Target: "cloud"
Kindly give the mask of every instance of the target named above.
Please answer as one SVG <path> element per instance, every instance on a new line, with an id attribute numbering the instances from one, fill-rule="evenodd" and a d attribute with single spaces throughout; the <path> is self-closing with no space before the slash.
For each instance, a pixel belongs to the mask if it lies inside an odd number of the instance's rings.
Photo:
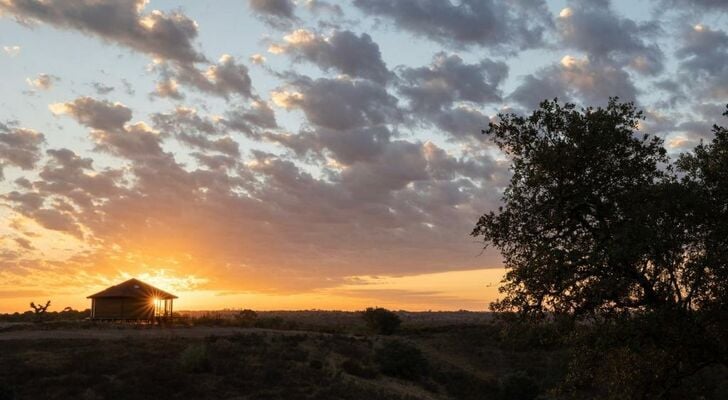
<path id="1" fill-rule="evenodd" d="M 41 157 L 40 149 L 45 140 L 44 135 L 31 129 L 13 127 L 0 123 L 0 178 L 3 178 L 3 169 L 7 166 L 14 166 L 26 170 L 32 170 Z"/>
<path id="2" fill-rule="evenodd" d="M 508 67 L 504 62 L 485 59 L 478 63 L 472 64 L 466 64 L 458 55 L 451 55 L 441 52 L 434 55 L 431 65 L 417 68 L 399 68 L 398 73 L 401 79 L 399 90 L 409 101 L 413 111 L 424 114 L 440 111 L 444 108 L 449 108 L 454 102 L 469 102 L 481 104 L 501 101 L 501 93 L 498 87 L 508 74 Z"/>
<path id="3" fill-rule="evenodd" d="M 21 48 L 20 46 L 16 45 L 12 46 L 3 46 L 3 50 L 7 56 L 11 57 L 15 57 L 20 54 Z"/>
<path id="4" fill-rule="evenodd" d="M 254 54 L 250 57 L 250 61 L 254 64 L 260 65 L 265 64 L 267 58 L 260 54 Z"/>
<path id="5" fill-rule="evenodd" d="M 275 51 L 288 53 L 297 60 L 306 60 L 317 65 L 326 71 L 333 69 L 353 77 L 369 79 L 382 83 L 388 80 L 391 74 L 382 59 L 379 47 L 367 33 L 359 35 L 347 30 L 334 32 L 326 37 L 304 29 L 298 29 L 284 37 L 284 43 L 274 46 Z"/>
<path id="6" fill-rule="evenodd" d="M 152 93 L 152 97 L 153 96 L 164 98 L 169 98 L 177 100 L 181 100 L 184 99 L 184 95 L 179 90 L 179 86 L 176 80 L 169 78 L 161 81 L 156 84 L 155 89 Z"/>
<path id="7" fill-rule="evenodd" d="M 213 94 L 224 98 L 229 99 L 231 95 L 237 95 L 246 98 L 250 98 L 254 97 L 252 90 L 252 82 L 246 66 L 238 62 L 231 55 L 223 54 L 219 59 L 217 63 L 209 66 L 206 70 L 202 71 L 193 66 L 188 65 L 180 66 L 174 66 L 172 72 L 164 71 L 165 75 L 171 73 L 175 78 L 176 82 L 190 86 L 204 93 Z"/>
<path id="8" fill-rule="evenodd" d="M 55 82 L 59 82 L 60 78 L 56 76 L 42 73 L 37 76 L 35 79 L 27 78 L 26 81 L 28 85 L 35 89 L 42 90 L 47 90 L 51 89 Z"/>
<path id="9" fill-rule="evenodd" d="M 724 30 L 714 29 L 704 25 L 696 25 L 692 27 L 683 29 L 680 36 L 680 45 L 676 52 L 679 62 L 680 75 L 683 80 L 691 84 L 691 90 L 697 90 L 699 95 L 718 100 L 728 99 L 728 35 Z"/>
<path id="10" fill-rule="evenodd" d="M 319 14 L 324 12 L 332 14 L 336 16 L 343 16 L 344 12 L 340 5 L 331 3 L 326 1 L 318 0 L 305 0 L 304 6 L 310 11 L 314 13 Z"/>
<path id="11" fill-rule="evenodd" d="M 180 141 L 194 148 L 222 153 L 235 158 L 240 156 L 238 144 L 229 136 L 214 138 L 222 133 L 220 128 L 216 122 L 204 117 L 198 115 L 197 110 L 186 107 L 177 107 L 172 113 L 157 113 L 151 116 L 155 129 L 166 134 L 173 134 Z"/>
<path id="12" fill-rule="evenodd" d="M 95 91 L 97 95 L 105 95 L 110 93 L 116 89 L 113 86 L 107 85 L 101 82 L 92 82 L 91 85 Z"/>
<path id="13" fill-rule="evenodd" d="M 263 21 L 275 27 L 284 27 L 296 20 L 295 13 L 295 4 L 290 0 L 249 0 L 249 5 L 252 10 L 263 17 Z"/>
<path id="14" fill-rule="evenodd" d="M 441 52 L 436 54 L 430 64 L 422 67 L 400 67 L 396 70 L 398 75 L 397 88 L 402 97 L 408 100 L 407 109 L 411 124 L 416 125 L 426 124 L 433 125 L 448 134 L 450 139 L 458 141 L 482 141 L 481 129 L 487 125 L 489 118 L 480 110 L 485 106 L 503 101 L 500 87 L 508 75 L 508 67 L 504 62 L 486 59 L 473 63 L 466 63 L 457 55 Z"/>
<path id="15" fill-rule="evenodd" d="M 131 120 L 132 116 L 132 110 L 118 102 L 114 103 L 106 100 L 99 100 L 89 97 L 80 97 L 70 102 L 50 104 L 49 109 L 56 115 L 68 115 L 74 118 L 81 124 L 94 129 L 102 130 L 115 131 L 122 130 L 125 124 Z"/>
<path id="16" fill-rule="evenodd" d="M 298 92 L 275 92 L 272 99 L 278 105 L 285 108 L 298 108 L 303 111 L 309 122 L 317 126 L 338 130 L 383 124 L 397 121 L 401 119 L 401 114 L 397 106 L 397 98 L 389 94 L 383 86 L 371 81 L 342 78 L 331 79 L 325 78 L 314 79 L 300 77 L 289 84 Z"/>
<path id="17" fill-rule="evenodd" d="M 705 12 L 719 11 L 717 12 L 728 10 L 728 4 L 721 0 L 694 0 L 690 1 L 672 0 L 653 0 L 656 4 L 655 10 L 662 12 L 672 10 L 683 10 Z"/>
<path id="18" fill-rule="evenodd" d="M 276 118 L 274 110 L 265 102 L 258 100 L 252 102 L 250 107 L 237 107 L 230 109 L 220 121 L 221 124 L 230 129 L 247 134 L 249 136 L 258 138 L 259 134 L 262 129 L 273 129 L 278 128 L 278 124 Z"/>
<path id="19" fill-rule="evenodd" d="M 637 72 L 650 75 L 659 74 L 663 69 L 664 55 L 657 43 L 650 43 L 648 39 L 655 38 L 662 32 L 657 21 L 638 23 L 630 19 L 619 16 L 611 8 L 609 3 L 589 2 L 579 2 L 571 6 L 563 9 L 557 19 L 556 26 L 561 38 L 561 42 L 568 47 L 585 52 L 593 62 L 611 62 L 628 65 Z"/>
<path id="20" fill-rule="evenodd" d="M 122 130 L 95 130 L 91 132 L 91 136 L 95 140 L 97 149 L 101 150 L 126 159 L 145 161 L 151 159 L 164 158 L 165 154 L 162 149 L 161 139 L 158 133 L 142 122 L 125 126 Z"/>
<path id="21" fill-rule="evenodd" d="M 397 1 L 381 0 L 354 0 L 354 5 L 366 14 L 386 18 L 392 21 L 396 27 L 441 43 L 459 47 L 472 46 L 512 49 L 521 49 L 542 46 L 544 34 L 550 24 L 550 15 L 543 1 L 528 2 L 522 1 L 478 0 L 465 0 L 455 4 L 449 1 L 433 0 L 401 0 Z"/>
<path id="22" fill-rule="evenodd" d="M 628 73 L 619 66 L 610 63 L 594 62 L 587 58 L 580 58 L 568 55 L 562 58 L 560 63 L 545 67 L 535 73 L 523 77 L 521 84 L 507 97 L 517 102 L 527 109 L 535 109 L 542 100 L 557 97 L 563 100 L 579 101 L 584 104 L 593 105 L 605 104 L 609 97 L 617 96 L 623 100 L 632 101 L 636 99 L 638 92 Z"/>
<path id="23" fill-rule="evenodd" d="M 193 47 L 193 42 L 198 33 L 196 23 L 180 12 L 171 12 L 167 13 L 156 10 L 143 14 L 146 0 L 121 0 L 110 2 L 101 2 L 93 0 L 79 0 L 71 3 L 59 0 L 6 0 L 0 3 L 0 11 L 24 21 L 38 21 L 61 28 L 71 29 L 95 35 L 109 41 L 162 59 L 185 63 L 203 62 L 206 58 Z"/>

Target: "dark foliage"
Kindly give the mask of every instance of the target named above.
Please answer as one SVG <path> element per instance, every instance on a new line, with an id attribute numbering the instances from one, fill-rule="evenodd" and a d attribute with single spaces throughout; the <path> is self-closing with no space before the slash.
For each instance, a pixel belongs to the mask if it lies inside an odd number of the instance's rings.
<path id="1" fill-rule="evenodd" d="M 360 362 L 356 360 L 348 359 L 341 364 L 342 370 L 349 374 L 367 379 L 372 379 L 377 377 L 377 371 L 364 365 Z"/>
<path id="2" fill-rule="evenodd" d="M 491 305 L 492 309 L 537 318 L 563 317 L 588 322 L 555 333 L 563 339 L 573 339 L 573 356 L 568 378 L 560 393 L 564 396 L 618 398 L 711 398 L 714 388 L 707 384 L 694 385 L 700 375 L 720 377 L 728 365 L 728 197 L 728 129 L 716 125 L 713 129 L 714 139 L 672 162 L 659 137 L 640 133 L 638 127 L 644 115 L 631 104 L 612 99 L 606 108 L 577 109 L 574 105 L 545 100 L 530 116 L 503 115 L 484 132 L 511 158 L 513 175 L 503 197 L 504 206 L 481 217 L 472 233 L 502 251 L 507 271 L 501 290 L 505 297 Z M 560 345 L 550 335 L 541 339 L 545 344 Z M 515 330 L 524 334 L 523 326 Z"/>
<path id="3" fill-rule="evenodd" d="M 236 314 L 235 318 L 240 325 L 245 326 L 253 326 L 258 318 L 258 314 L 254 311 L 249 309 L 245 309 Z"/>
<path id="4" fill-rule="evenodd" d="M 426 375 L 429 369 L 428 363 L 422 352 L 415 346 L 400 340 L 392 340 L 384 343 L 381 347 L 376 350 L 375 359 L 381 372 L 386 375 L 412 380 L 415 380 Z"/>
<path id="5" fill-rule="evenodd" d="M 371 307 L 362 312 L 362 317 L 370 330 L 375 333 L 385 335 L 390 335 L 396 332 L 402 322 L 398 315 L 393 312 L 383 308 L 371 308 Z"/>
<path id="6" fill-rule="evenodd" d="M 88 309 L 82 311 L 74 310 L 69 307 L 65 307 L 62 311 L 48 311 L 42 312 L 42 320 L 47 322 L 52 321 L 79 321 L 90 317 L 90 310 Z M 38 314 L 34 311 L 27 311 L 23 313 L 0 314 L 0 321 L 5 322 L 33 322 L 38 321 Z"/>
<path id="7" fill-rule="evenodd" d="M 535 400 L 539 393 L 539 388 L 532 378 L 530 378 L 524 371 L 519 371 L 505 376 L 502 381 L 501 386 L 501 399 L 506 400 Z"/>

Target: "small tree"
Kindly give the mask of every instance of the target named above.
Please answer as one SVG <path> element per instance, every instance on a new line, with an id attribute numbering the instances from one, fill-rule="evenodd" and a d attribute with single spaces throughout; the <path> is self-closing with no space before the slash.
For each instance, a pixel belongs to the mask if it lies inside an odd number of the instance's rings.
<path id="1" fill-rule="evenodd" d="M 362 317 L 371 331 L 378 334 L 387 335 L 393 334 L 399 327 L 401 323 L 401 320 L 397 314 L 384 308 L 375 308 L 369 307 L 362 313 Z"/>
<path id="2" fill-rule="evenodd" d="M 235 317 L 236 321 L 240 324 L 246 326 L 252 326 L 256 321 L 258 317 L 257 313 L 255 311 L 248 309 L 244 309 L 238 313 Z"/>
<path id="3" fill-rule="evenodd" d="M 41 305 L 39 304 L 37 305 L 33 302 L 30 303 L 30 307 L 33 311 L 35 315 L 36 320 L 40 320 L 50 306 L 51 305 L 51 301 L 49 299 L 45 305 Z"/>

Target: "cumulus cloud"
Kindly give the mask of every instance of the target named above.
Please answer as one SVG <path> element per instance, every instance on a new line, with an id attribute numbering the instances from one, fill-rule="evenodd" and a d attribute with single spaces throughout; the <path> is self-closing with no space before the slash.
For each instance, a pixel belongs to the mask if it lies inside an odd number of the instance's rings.
<path id="1" fill-rule="evenodd" d="M 252 82 L 248 72 L 248 68 L 244 64 L 238 63 L 232 55 L 224 54 L 219 59 L 217 63 L 209 66 L 206 70 L 202 71 L 193 66 L 187 65 L 174 67 L 171 73 L 179 83 L 191 86 L 202 92 L 217 95 L 229 100 L 231 95 L 236 95 L 248 98 L 253 97 L 252 88 Z"/>
<path id="2" fill-rule="evenodd" d="M 331 79 L 325 78 L 313 79 L 302 77 L 290 83 L 292 87 L 296 88 L 297 92 L 276 92 L 273 97 L 274 102 L 281 107 L 301 109 L 312 124 L 326 128 L 340 130 L 395 122 L 401 119 L 401 114 L 397 106 L 397 98 L 388 93 L 384 87 L 372 81 L 341 78 Z"/>
<path id="3" fill-rule="evenodd" d="M 528 75 L 523 78 L 521 83 L 508 97 L 528 109 L 536 108 L 541 101 L 558 97 L 565 100 L 579 101 L 584 104 L 595 105 L 605 104 L 609 97 L 616 96 L 628 101 L 635 100 L 637 95 L 637 90 L 628 73 L 621 67 L 610 63 L 594 62 L 587 58 L 580 58 L 568 55 L 562 58 L 561 62 L 544 68 L 534 74 Z"/>
<path id="4" fill-rule="evenodd" d="M 267 58 L 260 54 L 253 54 L 250 58 L 251 63 L 260 65 L 265 64 Z"/>
<path id="5" fill-rule="evenodd" d="M 56 0 L 43 1 L 35 0 L 7 0 L 0 3 L 0 11 L 13 16 L 22 21 L 38 21 L 59 27 L 77 30 L 96 35 L 107 40 L 159 58 L 184 63 L 190 63 L 204 61 L 205 57 L 194 48 L 193 42 L 197 35 L 197 23 L 178 11 L 166 13 L 156 10 L 145 13 L 146 0 L 121 0 L 110 2 L 101 2 L 93 0 L 82 0 L 71 2 Z"/>
<path id="6" fill-rule="evenodd" d="M 333 3 L 325 1 L 319 0 L 305 0 L 304 6 L 310 11 L 314 13 L 322 13 L 324 12 L 332 14 L 336 16 L 341 16 L 344 14 L 342 9 L 340 5 Z"/>
<path id="7" fill-rule="evenodd" d="M 218 137 L 213 137 L 222 133 L 216 122 L 208 118 L 198 115 L 197 110 L 186 107 L 177 107 L 173 112 L 167 113 L 157 113 L 152 116 L 152 120 L 157 131 L 167 134 L 173 134 L 179 141 L 197 149 L 223 153 L 229 156 L 237 158 L 240 154 L 238 144 L 230 136 Z"/>
<path id="8" fill-rule="evenodd" d="M 295 5 L 292 0 L 249 0 L 249 5 L 251 9 L 262 17 L 265 22 L 275 27 L 283 27 L 287 26 L 292 22 L 296 20 L 295 13 Z"/>
<path id="9" fill-rule="evenodd" d="M 508 67 L 504 62 L 485 59 L 478 63 L 472 64 L 466 64 L 458 55 L 450 55 L 441 52 L 435 55 L 431 65 L 417 68 L 402 68 L 398 71 L 401 78 L 399 90 L 408 99 L 413 110 L 425 114 L 439 111 L 450 106 L 455 102 L 469 102 L 482 104 L 499 101 L 501 97 L 501 93 L 498 87 L 508 74 Z"/>
<path id="10" fill-rule="evenodd" d="M 14 166 L 26 170 L 33 169 L 41 156 L 40 152 L 40 148 L 44 141 L 44 136 L 39 132 L 29 129 L 15 127 L 0 123 L 0 178 L 3 178 L 3 170 L 5 166 Z"/>
<path id="11" fill-rule="evenodd" d="M 114 103 L 106 100 L 99 100 L 89 97 L 80 97 L 70 102 L 50 104 L 49 109 L 56 115 L 68 115 L 76 119 L 79 123 L 88 127 L 100 130 L 116 131 L 122 130 L 125 124 L 131 120 L 132 116 L 132 110 L 118 102 Z"/>
<path id="12" fill-rule="evenodd" d="M 273 51 L 279 53 L 284 52 L 299 60 L 306 60 L 316 64 L 324 70 L 334 69 L 349 76 L 370 79 L 382 83 L 390 77 L 390 73 L 382 59 L 379 47 L 367 33 L 359 35 L 347 30 L 337 31 L 325 36 L 305 29 L 299 29 L 283 37 L 285 43 L 273 46 Z"/>
<path id="13" fill-rule="evenodd" d="M 250 107 L 244 107 L 240 106 L 229 110 L 224 117 L 220 119 L 220 123 L 226 127 L 233 130 L 244 133 L 252 137 L 258 138 L 261 130 L 278 128 L 278 124 L 276 118 L 274 110 L 267 103 L 260 100 L 256 100 L 252 102 Z"/>
<path id="14" fill-rule="evenodd" d="M 725 31 L 718 29 L 713 29 L 701 24 L 681 30 L 681 42 L 676 54 L 680 61 L 680 75 L 685 81 L 690 83 L 699 90 L 701 95 L 717 100 L 723 100 L 728 98 L 728 35 Z"/>
<path id="15" fill-rule="evenodd" d="M 666 10 L 683 10 L 704 12 L 719 11 L 723 11 L 728 10 L 728 3 L 721 0 L 695 0 L 691 1 L 669 0 L 653 0 L 656 5 L 656 10 L 663 12 Z"/>
<path id="16" fill-rule="evenodd" d="M 386 18 L 392 21 L 397 28 L 409 31 L 416 35 L 422 35 L 437 42 L 458 46 L 482 46 L 498 48 L 518 49 L 542 46 L 544 34 L 550 23 L 550 16 L 544 1 L 465 0 L 455 4 L 449 1 L 433 0 L 401 0 L 397 1 L 381 0 L 354 0 L 354 5 L 366 14 Z"/>
<path id="17" fill-rule="evenodd" d="M 46 73 L 42 73 L 33 78 L 27 78 L 26 81 L 28 85 L 35 89 L 40 90 L 47 90 L 51 89 L 54 84 L 60 80 L 60 78 L 54 75 L 44 74 Z"/>
<path id="18" fill-rule="evenodd" d="M 657 21 L 638 23 L 628 18 L 617 15 L 612 9 L 608 2 L 579 2 L 562 10 L 559 15 L 556 26 L 561 37 L 562 43 L 571 48 L 586 52 L 594 62 L 604 62 L 612 60 L 617 63 L 629 65 L 633 69 L 641 73 L 652 75 L 657 74 L 663 70 L 664 55 L 659 46 L 648 39 L 654 39 L 662 31 Z"/>
<path id="19" fill-rule="evenodd" d="M 169 98 L 177 100 L 180 100 L 184 98 L 184 94 L 179 91 L 179 86 L 176 80 L 169 78 L 168 79 L 164 79 L 156 84 L 155 89 L 152 93 L 152 97 L 153 96 L 164 98 Z"/>

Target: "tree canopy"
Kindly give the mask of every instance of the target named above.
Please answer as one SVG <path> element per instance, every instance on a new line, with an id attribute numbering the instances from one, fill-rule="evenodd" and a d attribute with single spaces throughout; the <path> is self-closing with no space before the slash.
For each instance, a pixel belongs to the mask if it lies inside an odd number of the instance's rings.
<path id="1" fill-rule="evenodd" d="M 491 305 L 494 310 L 519 312 L 529 315 L 542 315 L 546 312 L 565 313 L 581 317 L 619 314 L 642 310 L 695 310 L 724 309 L 728 299 L 728 130 L 717 125 L 713 127 L 714 139 L 675 159 L 669 157 L 661 138 L 640 131 L 643 114 L 633 103 L 623 103 L 613 97 L 605 108 L 578 108 L 573 104 L 545 101 L 529 116 L 503 114 L 484 131 L 511 160 L 512 178 L 504 192 L 502 207 L 481 216 L 471 234 L 500 249 L 507 271 L 501 290 L 505 297 Z"/>

